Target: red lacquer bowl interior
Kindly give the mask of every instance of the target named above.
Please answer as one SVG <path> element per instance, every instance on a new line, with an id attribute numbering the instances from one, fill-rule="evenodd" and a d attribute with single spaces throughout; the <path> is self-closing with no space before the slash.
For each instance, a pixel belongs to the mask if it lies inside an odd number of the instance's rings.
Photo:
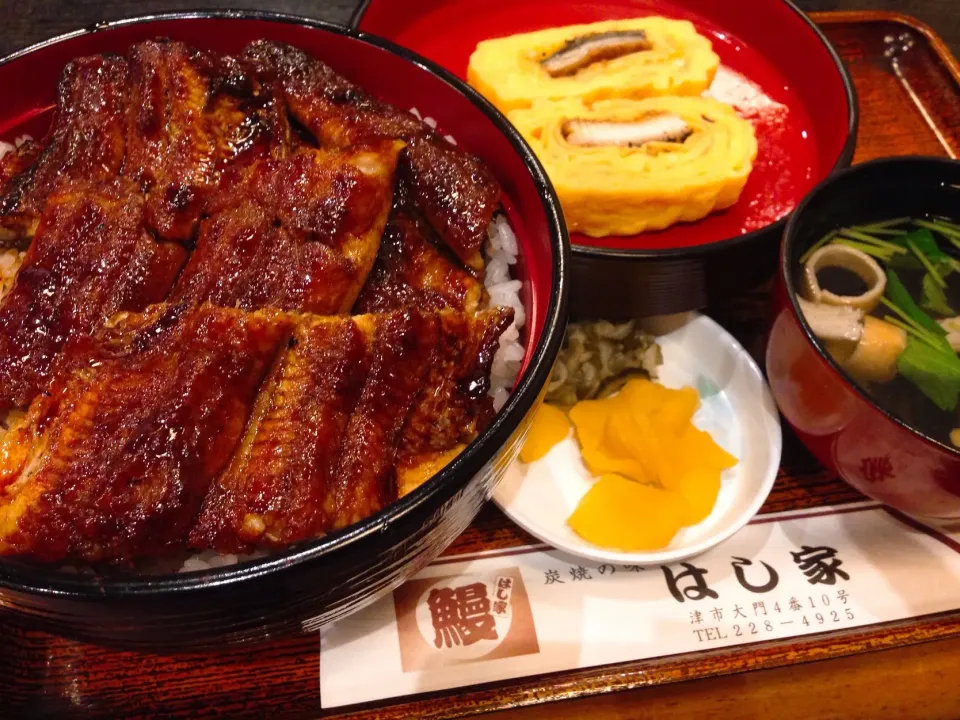
<path id="1" fill-rule="evenodd" d="M 550 298 L 559 292 L 555 282 L 559 262 L 556 220 L 551 215 L 551 191 L 524 157 L 525 145 L 510 137 L 513 129 L 493 113 L 486 112 L 453 85 L 421 65 L 415 56 L 400 49 L 406 60 L 384 48 L 344 34 L 272 18 L 208 17 L 182 16 L 132 24 L 118 23 L 93 32 L 60 39 L 17 55 L 0 65 L 0 87 L 7 88 L 0 111 L 0 141 L 12 142 L 23 133 L 41 138 L 50 124 L 58 79 L 66 63 L 78 56 L 100 53 L 123 53 L 133 42 L 156 37 L 169 37 L 208 51 L 236 53 L 254 39 L 265 38 L 290 43 L 316 56 L 375 95 L 402 108 L 414 108 L 437 121 L 439 130 L 454 137 L 459 145 L 482 158 L 497 176 L 504 192 L 503 205 L 519 242 L 519 257 L 513 275 L 522 281 L 521 297 L 526 310 L 524 374 L 529 370 L 545 328 L 550 324 Z"/>
<path id="2" fill-rule="evenodd" d="M 826 352 L 802 318 L 796 298 L 800 257 L 811 244 L 833 228 L 902 216 L 921 217 L 927 214 L 955 216 L 960 204 L 960 162 L 937 158 L 893 158 L 862 164 L 833 176 L 805 198 L 786 227 L 776 299 L 776 318 L 770 332 L 765 369 L 780 411 L 807 447 L 823 463 L 863 493 L 909 514 L 938 518 L 960 519 L 960 449 L 949 446 L 944 438 L 926 436 L 903 418 L 894 407 L 881 407 Z"/>
<path id="3" fill-rule="evenodd" d="M 371 0 L 357 22 L 361 30 L 378 34 L 421 54 L 465 78 L 469 56 L 481 40 L 565 25 L 652 15 L 689 20 L 711 41 L 722 62 L 722 78 L 735 83 L 742 100 L 735 104 L 756 124 L 759 149 L 756 165 L 737 205 L 696 223 L 675 226 L 664 231 L 629 237 L 590 238 L 580 234 L 570 236 L 574 246 L 635 250 L 662 250 L 692 248 L 742 236 L 764 228 L 787 215 L 813 186 L 852 156 L 855 109 L 849 81 L 825 39 L 797 9 L 781 0 L 606 0 L 558 2 L 551 0 L 514 0 L 497 4 L 484 0 L 422 0 L 416 3 Z"/>

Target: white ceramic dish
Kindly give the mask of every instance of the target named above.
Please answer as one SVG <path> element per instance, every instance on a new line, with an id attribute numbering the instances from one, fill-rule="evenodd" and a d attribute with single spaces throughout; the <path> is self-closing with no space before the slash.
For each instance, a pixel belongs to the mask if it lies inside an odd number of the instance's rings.
<path id="1" fill-rule="evenodd" d="M 718 500 L 711 515 L 701 523 L 681 530 L 666 549 L 649 552 L 624 552 L 597 547 L 584 541 L 565 522 L 594 481 L 581 460 L 579 448 L 572 434 L 541 459 L 528 465 L 516 460 L 496 490 L 492 499 L 514 522 L 544 542 L 573 555 L 599 561 L 643 565 L 673 563 L 706 551 L 733 535 L 756 514 L 772 488 L 780 464 L 782 439 L 778 412 L 759 367 L 738 342 L 710 318 L 693 313 L 677 328 L 658 337 L 664 360 L 657 380 L 668 387 L 696 386 L 701 396 L 701 406 L 693 420 L 698 427 L 709 432 L 722 447 L 739 459 L 737 466 L 724 472 Z"/>

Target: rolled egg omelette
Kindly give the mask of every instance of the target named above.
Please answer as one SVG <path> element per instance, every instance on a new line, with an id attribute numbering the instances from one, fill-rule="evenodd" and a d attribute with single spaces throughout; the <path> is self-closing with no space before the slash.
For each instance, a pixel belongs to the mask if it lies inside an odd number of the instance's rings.
<path id="1" fill-rule="evenodd" d="M 728 208 L 738 200 L 756 159 L 758 145 L 752 123 L 740 117 L 732 107 L 707 97 L 657 97 L 640 100 L 616 99 L 586 103 L 576 98 L 553 102 L 538 102 L 529 108 L 512 111 L 508 116 L 537 154 L 557 191 L 569 230 L 592 236 L 629 235 L 666 228 L 676 223 L 697 221 L 712 212 Z"/>
<path id="2" fill-rule="evenodd" d="M 692 23 L 658 17 L 645 17 L 555 28 L 480 42 L 468 61 L 468 82 L 504 113 L 529 106 L 536 101 L 577 97 L 589 102 L 601 99 L 619 97 L 638 98 L 667 95 L 698 95 L 709 87 L 720 62 L 709 40 L 697 33 Z"/>

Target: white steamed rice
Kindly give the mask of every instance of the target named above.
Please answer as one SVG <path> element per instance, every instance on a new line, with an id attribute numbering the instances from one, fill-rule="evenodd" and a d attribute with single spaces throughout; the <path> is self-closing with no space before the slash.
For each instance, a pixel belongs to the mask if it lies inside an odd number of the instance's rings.
<path id="1" fill-rule="evenodd" d="M 409 112 L 427 125 L 433 129 L 437 129 L 437 123 L 432 117 L 423 117 L 417 109 L 418 108 L 411 108 Z M 453 136 L 449 135 L 443 135 L 444 139 L 453 145 L 457 145 L 457 143 Z"/>
<path id="2" fill-rule="evenodd" d="M 512 278 L 511 267 L 516 264 L 518 252 L 517 239 L 505 216 L 501 214 L 494 217 L 487 231 L 488 240 L 483 249 L 487 263 L 484 283 L 489 295 L 489 305 L 511 307 L 516 311 L 514 321 L 500 338 L 500 347 L 494 358 L 491 371 L 491 385 L 490 394 L 493 398 L 494 408 L 498 412 L 506 402 L 517 378 L 525 352 L 519 333 L 525 323 L 525 310 L 519 295 L 521 281 Z M 409 112 L 434 130 L 438 124 L 433 118 L 424 116 L 414 107 Z M 456 146 L 454 138 L 446 134 L 445 139 Z"/>
<path id="3" fill-rule="evenodd" d="M 244 561 L 266 556 L 268 552 L 262 551 L 258 551 L 248 554 L 241 555 L 231 554 L 221 554 L 214 551 L 206 551 L 191 556 L 185 560 L 178 572 L 183 573 L 200 571 L 231 566 L 242 560 Z"/>
<path id="4" fill-rule="evenodd" d="M 497 215 L 488 229 L 488 240 L 485 249 L 487 260 L 485 285 L 490 297 L 489 306 L 513 307 L 515 313 L 514 321 L 500 338 L 500 346 L 493 360 L 491 371 L 491 390 L 495 410 L 499 411 L 507 400 L 517 378 L 524 355 L 524 349 L 519 332 L 526 322 L 525 309 L 519 296 L 521 281 L 512 278 L 511 267 L 517 263 L 518 246 L 516 237 L 504 215 Z"/>
<path id="5" fill-rule="evenodd" d="M 0 159 L 2 159 L 5 155 L 19 147 L 24 143 L 32 140 L 31 135 L 23 135 L 17 138 L 16 138 L 13 144 L 1 141 L 0 142 Z"/>

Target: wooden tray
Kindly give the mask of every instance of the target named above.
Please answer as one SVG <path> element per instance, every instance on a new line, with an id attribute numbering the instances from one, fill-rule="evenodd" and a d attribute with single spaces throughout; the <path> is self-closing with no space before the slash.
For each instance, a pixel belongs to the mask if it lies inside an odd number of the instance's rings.
<path id="1" fill-rule="evenodd" d="M 23 629 L 12 615 L 0 613 L 0 717 L 155 717 L 410 718 L 439 719 L 500 710 L 496 717 L 609 718 L 639 717 L 659 708 L 674 717 L 753 717 L 770 713 L 796 715 L 834 711 L 839 718 L 851 701 L 863 716 L 936 718 L 960 707 L 960 688 L 953 659 L 960 650 L 960 612 L 841 632 L 526 679 L 367 707 L 348 715 L 321 711 L 319 691 L 319 642 L 316 634 L 287 638 L 263 646 L 231 648 L 219 654 L 152 655 L 113 651 Z M 814 15 L 851 69 L 859 96 L 861 115 L 856 161 L 889 155 L 921 154 L 957 157 L 960 152 L 960 66 L 934 31 L 911 18 L 885 13 L 824 13 Z M 787 430 L 780 476 L 763 512 L 828 505 L 863 499 L 854 491 L 823 470 Z M 447 552 L 451 555 L 535 543 L 491 505 Z M 709 312 L 758 355 L 762 354 L 767 299 L 758 293 Z M 537 710 L 538 705 L 560 700 L 569 701 Z M 863 661 L 862 653 L 888 649 Z M 891 670 L 898 673 L 896 683 L 884 679 Z M 803 666 L 814 659 L 831 662 Z"/>

